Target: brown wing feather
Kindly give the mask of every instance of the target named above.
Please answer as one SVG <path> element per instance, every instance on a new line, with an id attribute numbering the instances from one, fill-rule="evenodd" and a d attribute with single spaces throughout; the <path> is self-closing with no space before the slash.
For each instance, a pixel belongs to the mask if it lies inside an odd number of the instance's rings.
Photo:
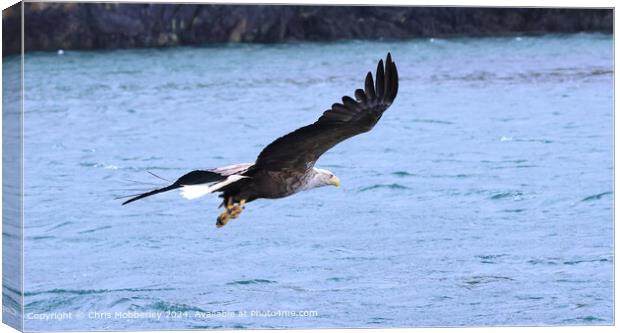
<path id="1" fill-rule="evenodd" d="M 358 88 L 355 92 L 355 100 L 348 96 L 344 96 L 341 103 L 334 104 L 313 124 L 306 126 L 277 139 L 266 147 L 258 156 L 255 167 L 270 170 L 295 169 L 304 171 L 312 167 L 318 158 L 325 152 L 340 142 L 358 134 L 366 132 L 372 129 L 384 112 L 392 103 L 397 95 L 398 87 L 398 75 L 396 66 L 388 52 L 384 67 L 383 60 L 378 63 L 375 83 L 370 72 L 366 76 L 364 90 Z"/>

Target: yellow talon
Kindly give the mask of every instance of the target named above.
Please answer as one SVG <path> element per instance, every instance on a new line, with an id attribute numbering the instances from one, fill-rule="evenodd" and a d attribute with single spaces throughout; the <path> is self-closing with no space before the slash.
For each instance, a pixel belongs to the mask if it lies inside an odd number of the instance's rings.
<path id="1" fill-rule="evenodd" d="M 242 209 L 240 206 L 236 206 L 232 208 L 231 208 L 229 212 L 232 219 L 234 219 L 238 218 L 242 211 Z"/>
<path id="2" fill-rule="evenodd" d="M 238 204 L 234 204 L 232 198 L 229 198 L 226 203 L 226 210 L 219 215 L 217 219 L 216 228 L 220 228 L 227 224 L 231 219 L 235 219 L 239 217 L 243 210 L 245 205 L 246 201 L 245 199 L 241 200 Z"/>
<path id="3" fill-rule="evenodd" d="M 231 217 L 227 210 L 225 211 L 219 215 L 217 219 L 216 226 L 218 228 L 220 228 L 227 224 Z"/>

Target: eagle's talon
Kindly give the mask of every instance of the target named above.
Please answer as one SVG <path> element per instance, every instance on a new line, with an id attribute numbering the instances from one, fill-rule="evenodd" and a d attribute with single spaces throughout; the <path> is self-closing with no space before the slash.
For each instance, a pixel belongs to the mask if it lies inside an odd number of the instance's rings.
<path id="1" fill-rule="evenodd" d="M 216 226 L 218 228 L 220 228 L 226 225 L 230 219 L 231 217 L 231 215 L 226 211 L 219 215 L 217 219 Z"/>
<path id="2" fill-rule="evenodd" d="M 241 213 L 242 212 L 244 208 L 240 206 L 237 205 L 237 206 L 232 207 L 229 211 L 230 216 L 233 220 L 234 219 L 238 218 Z"/>
<path id="3" fill-rule="evenodd" d="M 230 208 L 226 209 L 229 214 L 231 219 L 235 219 L 238 218 L 245 208 L 246 199 L 241 199 L 238 204 L 233 204 Z"/>

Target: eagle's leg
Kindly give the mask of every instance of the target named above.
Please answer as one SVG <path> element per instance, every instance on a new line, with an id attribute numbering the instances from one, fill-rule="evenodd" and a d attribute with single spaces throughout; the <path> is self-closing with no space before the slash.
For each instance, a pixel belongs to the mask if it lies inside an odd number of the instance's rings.
<path id="1" fill-rule="evenodd" d="M 226 200 L 226 208 L 229 212 L 231 210 L 234 205 L 234 202 L 232 197 L 228 197 Z"/>
<path id="2" fill-rule="evenodd" d="M 226 210 L 219 215 L 217 219 L 216 227 L 220 228 L 227 224 L 230 219 L 235 219 L 239 217 L 244 208 L 245 202 L 246 204 L 246 199 L 242 199 L 238 204 L 235 204 L 231 196 L 226 201 Z"/>
<path id="3" fill-rule="evenodd" d="M 246 201 L 245 199 L 241 199 L 239 203 L 237 205 L 233 205 L 228 211 L 230 214 L 230 218 L 235 219 L 239 217 L 239 216 L 242 212 L 244 208 Z"/>

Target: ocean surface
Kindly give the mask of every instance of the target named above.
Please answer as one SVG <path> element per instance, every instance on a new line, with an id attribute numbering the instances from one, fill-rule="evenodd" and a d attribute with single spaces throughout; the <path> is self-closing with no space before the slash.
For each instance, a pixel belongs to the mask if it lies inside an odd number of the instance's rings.
<path id="1" fill-rule="evenodd" d="M 613 39 L 609 34 L 577 34 L 530 37 L 430 39 L 404 41 L 227 45 L 157 49 L 30 53 L 25 56 L 24 150 L 25 330 L 96 330 L 385 327 L 524 325 L 608 325 L 613 323 Z M 147 172 L 172 180 L 189 171 L 254 160 L 263 147 L 281 135 L 315 121 L 325 109 L 362 86 L 364 76 L 390 50 L 400 72 L 400 90 L 395 102 L 371 132 L 352 138 L 327 152 L 316 165 L 332 171 L 343 181 L 340 188 L 324 187 L 279 200 L 259 200 L 248 205 L 241 217 L 220 230 L 214 227 L 221 199 L 212 196 L 188 202 L 172 191 L 125 206 L 116 198 L 159 187 L 167 183 Z M 8 298 L 20 298 L 13 289 L 3 288 Z"/>

